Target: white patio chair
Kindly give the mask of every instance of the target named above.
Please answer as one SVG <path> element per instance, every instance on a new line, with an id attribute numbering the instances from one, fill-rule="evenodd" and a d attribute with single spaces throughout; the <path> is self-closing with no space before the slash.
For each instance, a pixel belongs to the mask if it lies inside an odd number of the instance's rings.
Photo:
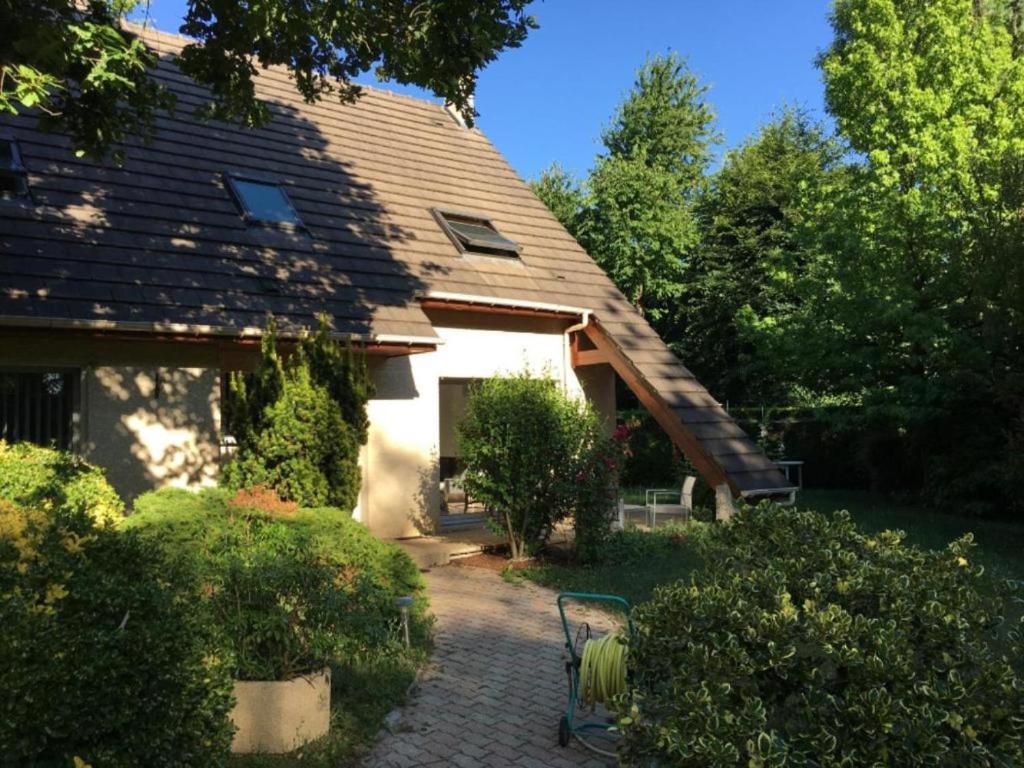
<path id="1" fill-rule="evenodd" d="M 446 479 L 442 482 L 442 498 L 444 503 L 445 511 L 449 514 L 453 514 L 452 504 L 461 504 L 463 507 L 463 513 L 469 513 L 470 500 L 464 486 L 464 472 Z"/>
<path id="2" fill-rule="evenodd" d="M 684 522 L 688 522 L 692 513 L 693 506 L 692 499 L 693 491 L 697 478 L 693 476 L 687 476 L 684 480 L 681 490 L 669 489 L 650 489 L 645 492 L 645 506 L 649 528 L 653 530 L 656 526 L 657 514 L 681 516 Z M 674 498 L 677 494 L 680 498 L 678 503 L 668 503 L 662 499 Z"/>

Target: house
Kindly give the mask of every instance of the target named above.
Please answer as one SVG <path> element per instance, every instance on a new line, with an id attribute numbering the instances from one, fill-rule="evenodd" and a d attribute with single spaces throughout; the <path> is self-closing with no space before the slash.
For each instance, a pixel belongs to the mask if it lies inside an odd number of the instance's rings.
<path id="1" fill-rule="evenodd" d="M 689 372 L 477 129 L 468 129 L 438 104 L 368 88 L 354 105 L 302 103 L 284 71 L 264 71 L 258 78 L 259 95 L 270 102 L 273 120 L 259 131 L 192 119 L 205 94 L 171 62 L 183 39 L 147 30 L 143 36 L 161 58 L 155 75 L 178 95 L 177 113 L 159 117 L 155 141 L 128 145 L 121 168 L 75 157 L 66 138 L 38 131 L 31 117 L 4 117 L 0 131 L 0 340 L 0 436 L 66 445 L 103 467 L 126 500 L 154 486 L 214 483 L 227 447 L 221 417 L 225 372 L 252 366 L 268 312 L 274 315 L 284 336 L 296 334 L 325 311 L 338 335 L 366 350 L 376 393 L 369 405 L 371 431 L 362 459 L 364 478 L 357 516 L 381 537 L 406 536 L 437 528 L 440 521 L 439 482 L 458 470 L 455 430 L 468 382 L 526 366 L 589 398 L 612 425 L 616 374 L 623 379 L 712 486 L 727 485 L 735 497 L 784 493 L 790 484 Z"/>

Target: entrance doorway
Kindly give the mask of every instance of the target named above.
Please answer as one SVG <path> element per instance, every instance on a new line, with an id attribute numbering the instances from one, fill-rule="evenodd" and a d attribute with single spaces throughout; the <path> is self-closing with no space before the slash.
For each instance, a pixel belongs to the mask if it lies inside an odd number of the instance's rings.
<path id="1" fill-rule="evenodd" d="M 463 481 L 464 466 L 458 451 L 458 426 L 464 415 L 470 387 L 474 379 L 441 378 L 439 382 L 439 470 L 441 510 L 440 520 L 442 529 L 482 524 L 484 517 L 483 505 L 473 500 L 466 492 Z"/>

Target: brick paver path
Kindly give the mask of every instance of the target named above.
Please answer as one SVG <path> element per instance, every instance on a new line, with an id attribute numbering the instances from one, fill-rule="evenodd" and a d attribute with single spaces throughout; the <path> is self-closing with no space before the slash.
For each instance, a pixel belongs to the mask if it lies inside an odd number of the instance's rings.
<path id="1" fill-rule="evenodd" d="M 494 572 L 471 567 L 445 566 L 426 573 L 432 610 L 436 617 L 434 657 L 416 693 L 404 710 L 396 732 L 383 737 L 365 761 L 366 768 L 453 767 L 531 768 L 581 766 L 601 768 L 615 763 L 586 750 L 574 740 L 566 748 L 557 746 L 557 725 L 566 703 L 566 684 L 562 654 L 563 636 L 552 591 L 529 584 L 509 584 Z M 576 615 L 603 629 L 610 623 L 605 617 L 592 611 Z"/>

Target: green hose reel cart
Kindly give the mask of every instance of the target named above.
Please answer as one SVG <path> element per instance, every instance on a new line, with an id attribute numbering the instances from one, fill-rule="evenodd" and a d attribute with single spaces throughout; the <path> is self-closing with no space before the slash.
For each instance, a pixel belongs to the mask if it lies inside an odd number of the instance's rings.
<path id="1" fill-rule="evenodd" d="M 625 690 L 626 682 L 625 655 L 627 639 L 634 633 L 630 604 L 625 598 L 616 595 L 592 593 L 561 592 L 556 599 L 565 637 L 565 667 L 568 683 L 568 702 L 566 710 L 559 723 L 559 745 L 566 747 L 574 735 L 586 748 L 603 755 L 614 756 L 614 744 L 618 737 L 609 718 L 598 714 L 597 705 L 608 701 L 616 694 Z M 582 622 L 573 633 L 566 611 L 567 604 L 574 602 L 600 604 L 621 610 L 626 620 L 625 636 L 620 632 L 593 637 L 589 623 Z"/>

